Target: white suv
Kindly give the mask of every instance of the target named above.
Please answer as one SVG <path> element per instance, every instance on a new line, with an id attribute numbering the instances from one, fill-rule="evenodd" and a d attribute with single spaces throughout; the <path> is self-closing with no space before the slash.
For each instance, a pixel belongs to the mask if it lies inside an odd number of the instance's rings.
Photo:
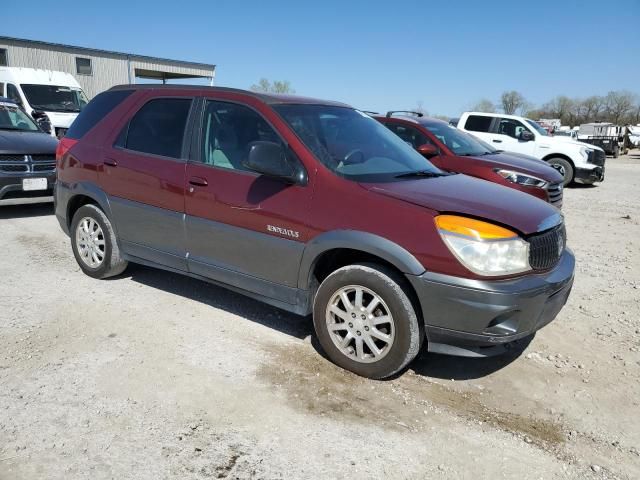
<path id="1" fill-rule="evenodd" d="M 544 160 L 559 171 L 564 177 L 565 186 L 573 181 L 586 184 L 590 184 L 604 180 L 605 162 L 605 153 L 601 148 L 585 143 L 552 137 L 545 129 L 532 120 L 517 116 L 511 115 L 474 112 L 466 112 L 461 115 L 457 127 L 470 133 L 500 150 L 528 155 Z"/>

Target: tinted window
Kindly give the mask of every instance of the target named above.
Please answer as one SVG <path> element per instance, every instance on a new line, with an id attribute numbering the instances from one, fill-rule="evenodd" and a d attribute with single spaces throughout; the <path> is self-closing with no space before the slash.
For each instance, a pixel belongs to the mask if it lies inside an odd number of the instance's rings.
<path id="1" fill-rule="evenodd" d="M 524 131 L 531 131 L 525 127 L 523 123 L 517 120 L 511 119 L 502 118 L 498 126 L 498 131 L 497 133 L 509 136 L 513 138 L 519 138 L 520 134 Z"/>
<path id="2" fill-rule="evenodd" d="M 423 133 L 421 133 L 418 129 L 399 124 L 389 123 L 384 125 L 397 135 L 408 144 L 417 149 L 420 146 L 426 144 L 433 144 Z"/>
<path id="3" fill-rule="evenodd" d="M 133 92 L 130 90 L 117 90 L 104 92 L 96 96 L 81 112 L 74 121 L 67 132 L 66 137 L 77 139 L 81 138 L 101 120 L 106 116 L 119 104 Z"/>
<path id="4" fill-rule="evenodd" d="M 295 132 L 300 139 L 322 164 L 339 176 L 356 181 L 371 182 L 402 181 L 405 175 L 420 172 L 439 176 L 442 172 L 384 126 L 366 114 L 350 108 L 319 105 L 304 105 L 284 104 L 273 107 Z"/>
<path id="5" fill-rule="evenodd" d="M 4 102 L 0 102 L 0 130 L 15 130 L 38 131 L 38 128 L 32 119 L 16 105 Z"/>
<path id="6" fill-rule="evenodd" d="M 261 116 L 251 109 L 240 105 L 215 101 L 208 101 L 204 113 L 203 138 L 201 157 L 202 161 L 206 164 L 222 168 L 242 170 L 247 170 L 242 163 L 246 160 L 252 143 L 258 141 L 264 141 L 282 143 L 275 131 Z"/>
<path id="7" fill-rule="evenodd" d="M 0 66 L 8 66 L 7 49 L 0 49 Z"/>
<path id="8" fill-rule="evenodd" d="M 130 122 L 127 137 L 126 148 L 130 150 L 173 158 L 180 158 L 181 154 L 186 123 L 192 99 L 160 98 L 148 102 L 137 112 Z"/>
<path id="9" fill-rule="evenodd" d="M 464 129 L 471 131 L 484 132 L 489 132 L 493 117 L 484 116 L 472 115 L 467 118 Z"/>
<path id="10" fill-rule="evenodd" d="M 92 75 L 92 68 L 91 59 L 88 58 L 76 57 L 76 69 L 78 74 L 85 75 Z"/>

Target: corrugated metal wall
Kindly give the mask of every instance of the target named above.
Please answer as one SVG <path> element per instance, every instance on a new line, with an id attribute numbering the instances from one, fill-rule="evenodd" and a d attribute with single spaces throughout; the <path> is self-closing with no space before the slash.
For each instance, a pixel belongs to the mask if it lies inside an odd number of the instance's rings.
<path id="1" fill-rule="evenodd" d="M 51 46 L 44 44 L 32 44 L 26 41 L 0 39 L 0 48 L 7 48 L 8 66 L 47 69 L 71 73 L 79 83 L 89 98 L 115 85 L 135 82 L 135 68 L 162 72 L 207 77 L 215 76 L 215 71 L 207 68 L 185 66 L 169 61 L 152 61 L 132 55 L 129 60 L 126 55 L 113 54 L 108 52 L 89 52 L 79 49 Z M 76 57 L 90 58 L 92 65 L 92 75 L 81 75 L 76 72 Z"/>

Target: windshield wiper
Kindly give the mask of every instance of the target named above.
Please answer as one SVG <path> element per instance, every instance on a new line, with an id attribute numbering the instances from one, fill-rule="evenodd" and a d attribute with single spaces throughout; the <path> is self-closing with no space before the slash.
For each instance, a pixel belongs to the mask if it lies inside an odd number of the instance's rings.
<path id="1" fill-rule="evenodd" d="M 417 170 L 419 171 L 409 172 L 397 175 L 393 178 L 407 178 L 414 177 L 431 178 L 443 176 L 447 176 L 449 174 L 441 172 L 435 172 L 428 170 Z"/>

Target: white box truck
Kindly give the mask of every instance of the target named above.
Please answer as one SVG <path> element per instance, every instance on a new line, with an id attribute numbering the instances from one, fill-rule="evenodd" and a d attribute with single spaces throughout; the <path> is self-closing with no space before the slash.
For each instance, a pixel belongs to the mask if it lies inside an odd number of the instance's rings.
<path id="1" fill-rule="evenodd" d="M 0 67 L 0 97 L 6 97 L 17 103 L 28 114 L 46 131 L 50 124 L 49 133 L 59 138 L 63 136 L 84 106 L 88 103 L 88 99 L 77 81 L 71 74 L 57 71 L 16 67 Z"/>

